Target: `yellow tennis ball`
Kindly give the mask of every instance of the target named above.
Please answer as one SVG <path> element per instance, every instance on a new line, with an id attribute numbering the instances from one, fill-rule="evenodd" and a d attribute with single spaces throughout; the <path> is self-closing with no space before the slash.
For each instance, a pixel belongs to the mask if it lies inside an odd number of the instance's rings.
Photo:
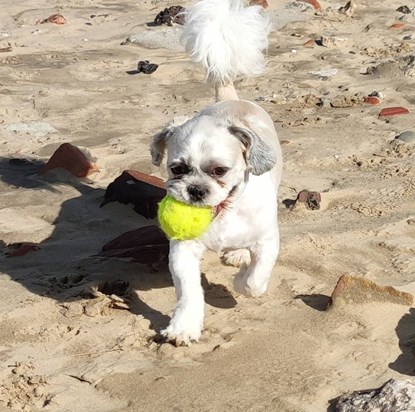
<path id="1" fill-rule="evenodd" d="M 172 196 L 168 195 L 159 203 L 158 212 L 158 219 L 162 229 L 169 239 L 178 240 L 189 240 L 197 238 L 206 231 L 213 218 L 213 211 L 212 207 L 199 207 L 186 204 L 175 199 Z"/>

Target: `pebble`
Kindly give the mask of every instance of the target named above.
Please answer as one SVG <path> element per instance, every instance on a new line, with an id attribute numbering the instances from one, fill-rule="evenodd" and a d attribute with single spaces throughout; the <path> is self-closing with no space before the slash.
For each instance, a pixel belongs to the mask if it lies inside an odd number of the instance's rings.
<path id="1" fill-rule="evenodd" d="M 390 26 L 390 29 L 402 29 L 405 25 L 405 23 L 399 22 L 395 23 Z"/>
<path id="2" fill-rule="evenodd" d="M 368 96 L 364 98 L 364 103 L 374 105 L 378 105 L 382 103 L 382 99 L 376 96 Z"/>
<path id="3" fill-rule="evenodd" d="M 407 35 L 403 37 L 404 38 L 402 39 L 407 41 L 408 40 L 412 40 L 413 36 L 411 35 Z"/>
<path id="4" fill-rule="evenodd" d="M 387 117 L 392 116 L 405 114 L 409 114 L 409 110 L 403 107 L 391 107 L 382 109 L 379 115 L 381 117 Z"/>
<path id="5" fill-rule="evenodd" d="M 415 384 L 408 380 L 399 380 L 391 379 L 378 389 L 357 391 L 350 394 L 344 395 L 334 401 L 335 405 L 334 412 L 354 412 L 358 411 L 373 412 L 384 411 L 407 412 L 415 410 Z"/>
<path id="6" fill-rule="evenodd" d="M 309 40 L 302 45 L 307 48 L 311 48 L 315 46 L 316 44 L 315 40 L 313 39 L 311 39 Z"/>
<path id="7" fill-rule="evenodd" d="M 401 6 L 396 9 L 396 11 L 404 14 L 411 14 L 411 10 L 408 6 L 404 5 L 405 6 Z"/>
<path id="8" fill-rule="evenodd" d="M 396 139 L 398 139 L 406 143 L 415 143 L 415 132 L 411 131 L 405 131 L 403 132 L 397 136 L 396 135 Z"/>

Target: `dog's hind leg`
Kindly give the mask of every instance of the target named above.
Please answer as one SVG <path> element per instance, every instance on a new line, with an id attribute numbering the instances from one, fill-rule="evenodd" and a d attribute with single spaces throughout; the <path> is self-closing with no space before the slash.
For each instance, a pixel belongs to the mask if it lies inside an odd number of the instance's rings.
<path id="1" fill-rule="evenodd" d="M 279 250 L 279 236 L 277 235 L 272 239 L 256 244 L 251 250 L 251 264 L 246 268 L 241 268 L 241 270 L 234 280 L 234 286 L 236 291 L 246 296 L 259 297 L 266 291 L 272 271 L 278 256 Z"/>

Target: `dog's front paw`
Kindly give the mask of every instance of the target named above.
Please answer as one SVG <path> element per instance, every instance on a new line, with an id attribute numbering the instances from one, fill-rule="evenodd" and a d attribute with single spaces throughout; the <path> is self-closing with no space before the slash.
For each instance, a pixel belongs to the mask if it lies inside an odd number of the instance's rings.
<path id="1" fill-rule="evenodd" d="M 197 327 L 190 328 L 188 327 L 183 327 L 179 322 L 175 322 L 173 319 L 167 328 L 160 332 L 163 337 L 169 342 L 177 346 L 190 346 L 192 342 L 198 342 L 200 338 L 201 334 L 201 328 Z"/>
<path id="2" fill-rule="evenodd" d="M 225 252 L 220 255 L 221 259 L 224 264 L 237 267 L 241 267 L 245 265 L 249 265 L 251 260 L 250 253 L 247 249 L 239 249 L 237 250 L 236 250 Z"/>

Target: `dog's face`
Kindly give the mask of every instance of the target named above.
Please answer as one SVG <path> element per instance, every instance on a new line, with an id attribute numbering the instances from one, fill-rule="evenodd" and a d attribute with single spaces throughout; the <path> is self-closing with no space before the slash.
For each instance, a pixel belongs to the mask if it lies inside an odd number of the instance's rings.
<path id="1" fill-rule="evenodd" d="M 169 178 L 167 182 L 167 190 L 174 198 L 185 203 L 200 206 L 216 206 L 225 201 L 238 186 L 246 182 L 248 172 L 251 171 L 255 174 L 260 174 L 271 169 L 275 162 L 272 152 L 268 147 L 261 146 L 259 139 L 252 131 L 230 125 L 224 121 L 220 121 L 210 116 L 198 116 L 177 127 L 173 126 L 165 129 L 154 137 L 151 149 L 154 164 L 159 165 L 162 160 L 166 146 L 167 148 L 167 169 Z"/>

